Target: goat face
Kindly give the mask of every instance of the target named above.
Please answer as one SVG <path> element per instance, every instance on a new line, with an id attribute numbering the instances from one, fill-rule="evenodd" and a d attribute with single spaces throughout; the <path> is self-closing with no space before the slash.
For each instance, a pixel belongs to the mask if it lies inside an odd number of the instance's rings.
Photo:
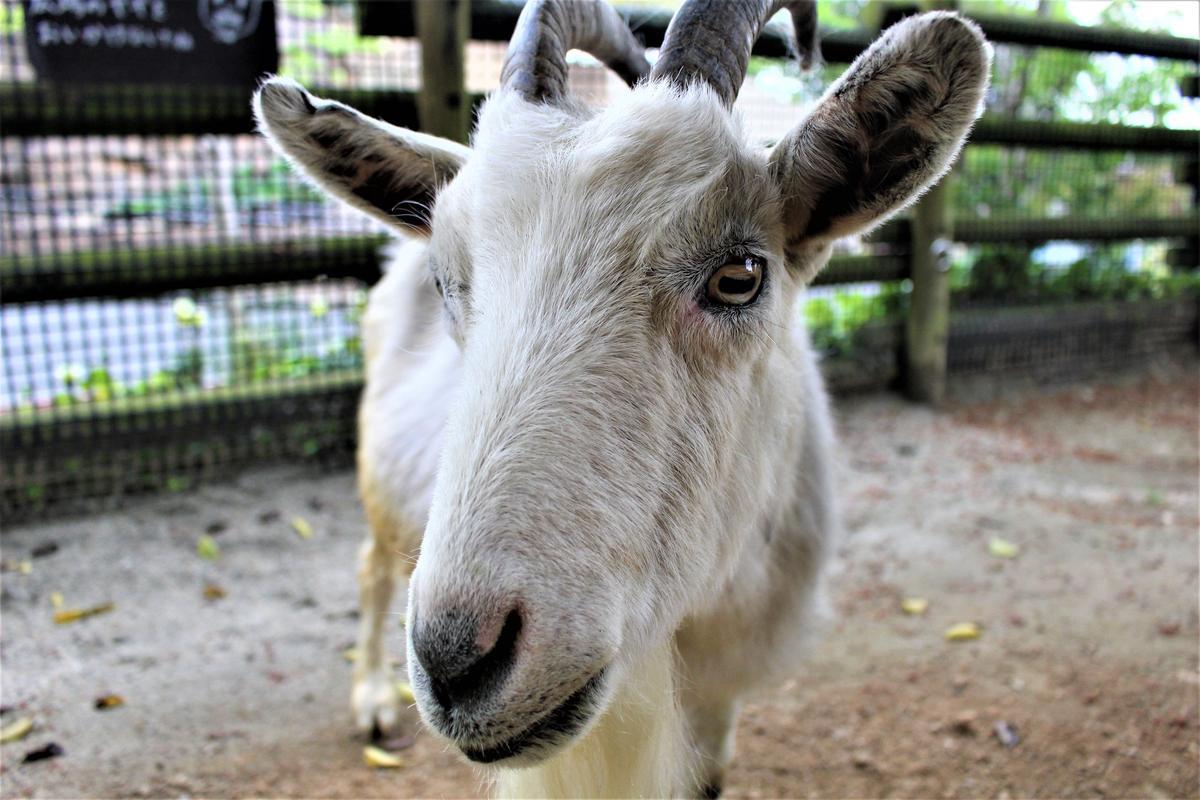
<path id="1" fill-rule="evenodd" d="M 585 119 L 501 94 L 482 113 L 474 156 L 441 195 L 433 215 L 431 260 L 463 358 L 461 391 L 450 420 L 433 506 L 410 592 L 413 682 L 427 691 L 426 716 L 478 760 L 545 752 L 580 727 L 647 647 L 662 643 L 689 609 L 724 581 L 747 534 L 767 523 L 758 512 L 790 477 L 774 469 L 782 442 L 770 440 L 793 405 L 770 362 L 785 358 L 775 344 L 790 345 L 787 318 L 797 283 L 784 264 L 780 203 L 765 157 L 746 148 L 729 116 L 704 90 L 682 94 L 661 83 L 638 89 L 601 114 Z M 461 663 L 452 643 L 465 639 L 479 652 L 499 655 L 485 674 Z"/>
<path id="2" fill-rule="evenodd" d="M 442 294 L 448 328 L 461 348 L 461 373 L 449 420 L 430 516 L 410 590 L 409 667 L 423 718 L 477 762 L 536 763 L 583 731 L 648 649 L 665 645 L 686 614 L 702 611 L 730 578 L 744 544 L 770 526 L 797 479 L 790 469 L 802 432 L 805 400 L 794 391 L 803 338 L 794 338 L 796 292 L 827 259 L 831 240 L 876 223 L 902 206 L 945 171 L 977 113 L 987 72 L 987 49 L 974 27 L 952 15 L 934 14 L 901 23 L 861 57 L 804 122 L 769 153 L 745 145 L 729 103 L 711 84 L 656 75 L 600 112 L 556 101 L 554 91 L 500 91 L 480 115 L 473 150 L 386 125 L 275 79 L 255 99 L 260 124 L 284 154 L 332 193 L 366 212 L 430 238 L 427 260 Z"/>

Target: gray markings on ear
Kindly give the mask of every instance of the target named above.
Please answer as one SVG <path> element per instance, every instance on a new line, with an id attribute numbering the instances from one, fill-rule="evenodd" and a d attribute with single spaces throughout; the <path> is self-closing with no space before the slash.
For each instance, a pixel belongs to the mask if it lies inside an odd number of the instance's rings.
<path id="1" fill-rule="evenodd" d="M 980 112 L 990 64 L 990 49 L 975 25 L 953 14 L 937 12 L 907 19 L 889 29 L 830 90 L 811 115 L 781 141 L 771 156 L 772 170 L 784 195 L 788 249 L 795 252 L 807 241 L 836 238 L 876 225 L 912 200 L 944 173 L 958 152 L 965 135 Z"/>
<path id="2" fill-rule="evenodd" d="M 357 209 L 403 229 L 428 235 L 430 226 L 430 215 L 438 191 L 455 176 L 470 151 L 455 143 L 401 129 L 367 117 L 342 103 L 314 98 L 298 85 L 284 79 L 272 79 L 261 88 L 254 101 L 260 128 L 277 150 L 324 190 Z"/>

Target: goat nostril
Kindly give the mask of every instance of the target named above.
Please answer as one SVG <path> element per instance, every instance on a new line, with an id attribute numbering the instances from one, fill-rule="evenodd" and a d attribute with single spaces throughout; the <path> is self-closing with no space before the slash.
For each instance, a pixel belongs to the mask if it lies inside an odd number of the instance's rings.
<path id="1" fill-rule="evenodd" d="M 446 711 L 453 707 L 478 704 L 498 692 L 514 666 L 523 621 L 519 611 L 515 607 L 507 615 L 496 634 L 477 624 L 476 615 L 453 610 L 432 619 L 418 621 L 414 629 L 413 640 L 415 653 L 429 680 L 431 692 L 439 705 Z"/>

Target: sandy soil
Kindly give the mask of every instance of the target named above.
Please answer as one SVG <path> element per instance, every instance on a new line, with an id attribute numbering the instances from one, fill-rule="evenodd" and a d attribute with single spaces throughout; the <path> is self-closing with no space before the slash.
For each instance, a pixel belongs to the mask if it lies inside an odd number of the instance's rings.
<path id="1" fill-rule="evenodd" d="M 758 700 L 744 713 L 727 797 L 916 797 L 1196 797 L 1200 792 L 1200 664 L 1198 660 L 1198 376 L 1194 365 L 1146 376 L 931 411 L 885 395 L 838 402 L 845 456 L 843 486 L 848 535 L 838 555 L 835 584 L 839 617 L 795 678 Z M 29 559 L 33 549 L 54 542 L 58 551 L 33 559 L 29 575 L 9 569 L 2 577 L 4 722 L 31 715 L 35 732 L 1 748 L 3 797 L 138 796 L 406 797 L 475 795 L 481 779 L 409 718 L 416 740 L 403 770 L 374 771 L 364 765 L 348 712 L 350 668 L 341 652 L 355 636 L 354 551 L 364 527 L 349 474 L 316 476 L 288 468 L 249 473 L 231 484 L 144 502 L 122 513 L 6 529 L 2 543 L 5 562 Z M 52 623 L 52 592 L 62 592 L 69 607 L 115 602 L 113 612 L 61 627 Z M 947 643 L 943 630 L 961 620 L 979 622 L 984 632 L 976 642 Z M 52 741 L 66 752 L 53 760 L 22 765 L 23 753 Z M 221 547 L 214 563 L 196 556 L 196 539 L 208 530 Z M 925 616 L 905 616 L 898 603 L 910 595 L 930 600 Z M 1020 545 L 1015 560 L 988 554 L 992 536 Z M 97 712 L 93 699 L 112 692 L 124 696 L 125 706 Z M 297 515 L 311 523 L 316 535 L 304 540 L 290 526 Z M 1020 740 L 1007 748 L 994 731 L 1000 722 Z M 204 599 L 209 582 L 228 592 L 224 599 Z"/>

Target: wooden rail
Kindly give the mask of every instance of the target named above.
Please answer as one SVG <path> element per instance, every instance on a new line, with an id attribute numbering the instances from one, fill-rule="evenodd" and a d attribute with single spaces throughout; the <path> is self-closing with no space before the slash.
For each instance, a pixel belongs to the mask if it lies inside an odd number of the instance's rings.
<path id="1" fill-rule="evenodd" d="M 23 136 L 146 135 L 246 134 L 255 131 L 246 92 L 225 89 L 199 90 L 189 87 L 137 87 L 119 86 L 67 87 L 9 83 L 0 85 L 0 114 L 4 135 Z M 973 130 L 971 142 L 1042 149 L 1068 149 L 1099 151 L 1133 151 L 1188 155 L 1200 150 L 1200 131 L 1084 123 L 1014 120 L 986 114 Z M 314 94 L 348 103 L 364 113 L 404 127 L 418 128 L 418 93 L 404 90 L 348 90 L 313 88 Z M 483 94 L 467 95 L 472 109 L 483 101 Z M 198 99 L 199 106 L 189 105 L 189 99 Z"/>
<path id="2" fill-rule="evenodd" d="M 348 278 L 372 285 L 381 274 L 384 257 L 380 248 L 391 239 L 386 235 L 369 234 L 334 238 L 289 240 L 271 243 L 225 243 L 204 245 L 164 246 L 123 250 L 82 251 L 0 257 L 0 304 L 10 304 L 92 298 L 145 298 L 177 291 L 231 286 L 305 281 L 323 278 Z M 1016 242 L 1037 243 L 1053 240 L 1112 241 L 1143 239 L 1192 239 L 1200 229 L 1200 212 L 1171 217 L 1159 218 L 956 218 L 953 222 L 953 241 L 971 244 Z M 814 286 L 898 280 L 910 277 L 910 255 L 837 255 L 817 277 Z M 868 238 L 873 242 L 895 245 L 907 250 L 912 234 L 908 218 L 890 222 Z"/>
<path id="3" fill-rule="evenodd" d="M 381 259 L 380 246 L 389 239 L 382 235 L 282 241 L 271 243 L 227 243 L 204 245 L 163 246 L 123 250 L 88 250 L 36 255 L 0 256 L 0 304 L 57 301 L 97 297 L 120 298 L 151 297 L 178 290 L 313 280 L 319 278 L 354 278 L 372 284 L 380 275 Z"/>
<path id="4" fill-rule="evenodd" d="M 46 256 L 0 256 L 0 305 L 99 298 L 126 299 L 154 297 L 177 291 L 328 279 L 353 279 L 371 285 L 381 276 L 384 258 L 381 247 L 392 239 L 384 234 L 286 241 L 262 244 L 225 243 L 205 245 L 152 247 L 126 250 L 64 252 Z M 899 280 L 908 276 L 908 256 L 835 256 L 815 282 L 820 285 Z M 887 228 L 875 241 L 900 241 L 904 233 L 900 224 Z"/>
<path id="5" fill-rule="evenodd" d="M 82 403 L 70 407 L 32 410 L 0 416 L 0 451 L 11 453 L 35 447 L 41 456 L 61 451 L 69 454 L 84 441 L 93 446 L 100 442 L 128 443 L 150 435 L 158 442 L 172 438 L 184 440 L 236 426 L 247 432 L 255 423 L 276 424 L 283 412 L 294 416 L 300 408 L 319 409 L 322 419 L 333 407 L 348 411 L 351 421 L 362 383 L 361 373 L 353 371 L 276 382 L 254 383 L 214 389 L 177 391 L 151 396 Z"/>
<path id="6" fill-rule="evenodd" d="M 972 13 L 968 8 L 964 14 L 978 23 L 990 40 L 998 43 L 1147 56 L 1186 61 L 1200 61 L 1200 40 L 1196 39 L 1026 18 L 1005 17 Z M 522 3 L 503 0 L 472 0 L 471 23 L 472 39 L 507 42 L 511 37 Z M 412 37 L 416 35 L 411 8 L 404 3 L 360 2 L 359 31 L 362 35 Z M 836 30 L 823 31 L 821 36 L 824 61 L 831 63 L 849 63 L 869 45 L 877 33 L 866 29 L 850 31 Z M 647 47 L 661 46 L 672 10 L 618 4 L 618 8 Z M 754 45 L 753 55 L 777 58 L 789 55 L 783 27 L 771 25 Z M 885 25 L 914 9 L 899 7 L 884 19 Z"/>

